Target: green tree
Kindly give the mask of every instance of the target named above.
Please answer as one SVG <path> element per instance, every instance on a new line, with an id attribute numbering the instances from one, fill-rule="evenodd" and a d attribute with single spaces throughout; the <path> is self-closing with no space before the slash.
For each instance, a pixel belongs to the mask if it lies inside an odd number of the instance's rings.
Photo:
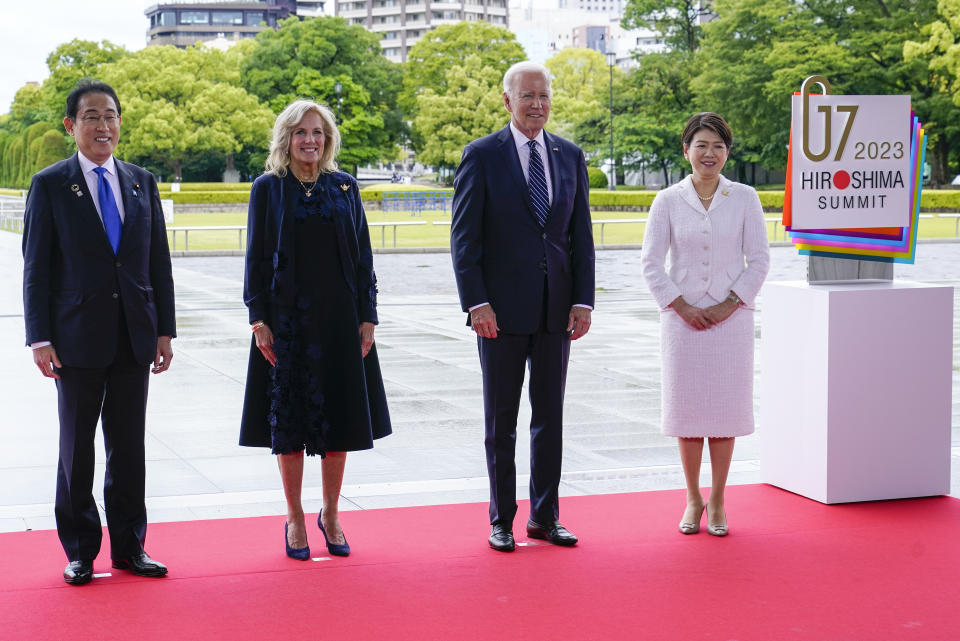
<path id="1" fill-rule="evenodd" d="M 406 115 L 416 119 L 422 104 L 417 98 L 429 91 L 438 97 L 449 93 L 448 72 L 453 66 L 463 66 L 470 57 L 477 56 L 483 68 L 493 70 L 501 77 L 510 66 L 526 59 L 526 54 L 513 33 L 502 27 L 479 21 L 475 22 L 462 22 L 451 25 L 442 25 L 428 32 L 411 47 L 404 69 L 403 88 L 398 102 Z M 420 136 L 414 136 L 413 147 L 419 151 L 424 142 Z"/>
<path id="2" fill-rule="evenodd" d="M 716 0 L 714 7 L 718 17 L 705 25 L 702 46 L 697 55 L 702 64 L 700 73 L 691 83 L 698 109 L 722 113 L 734 130 L 735 144 L 732 154 L 733 160 L 760 163 L 769 167 L 784 167 L 786 162 L 791 110 L 790 98 L 805 78 L 811 75 L 825 75 L 840 90 L 858 62 L 837 40 L 835 32 L 805 5 L 787 0 Z M 745 165 L 741 162 L 739 179 L 745 180 Z"/>
<path id="3" fill-rule="evenodd" d="M 658 34 L 671 50 L 693 52 L 699 48 L 699 42 L 702 35 L 702 20 L 711 15 L 711 2 L 703 0 L 627 0 L 621 25 L 628 29 L 647 28 Z"/>
<path id="4" fill-rule="evenodd" d="M 466 57 L 463 63 L 447 68 L 444 79 L 445 92 L 441 94 L 429 88 L 418 97 L 418 113 L 414 120 L 414 128 L 423 135 L 424 145 L 418 156 L 423 163 L 446 169 L 453 168 L 459 163 L 463 149 L 470 141 L 493 132 L 503 127 L 509 118 L 502 101 L 502 72 L 486 65 L 479 55 Z"/>
<path id="5" fill-rule="evenodd" d="M 78 39 L 74 39 L 57 47 L 46 59 L 50 75 L 43 83 L 42 92 L 46 108 L 47 120 L 54 126 L 63 120 L 66 98 L 80 80 L 84 78 L 99 78 L 101 66 L 118 61 L 128 53 L 125 48 L 105 40 L 98 42 Z"/>
<path id="6" fill-rule="evenodd" d="M 599 114 L 608 112 L 607 108 L 609 87 L 609 70 L 604 55 L 595 50 L 574 48 L 568 48 L 559 52 L 546 61 L 546 66 L 551 72 L 553 97 L 551 108 L 549 128 L 562 136 L 574 137 L 577 126 L 589 120 L 596 120 Z M 622 70 L 615 68 L 614 72 L 618 80 L 623 74 Z"/>
<path id="7" fill-rule="evenodd" d="M 404 123 L 397 109 L 397 98 L 401 81 L 400 67 L 382 57 L 378 36 L 359 25 L 348 25 L 343 18 L 320 17 L 303 20 L 291 18 L 283 22 L 279 30 L 266 30 L 257 35 L 255 43 L 241 60 L 242 86 L 270 106 L 274 113 L 278 113 L 294 99 L 306 97 L 328 105 L 339 114 L 341 134 L 343 141 L 340 163 L 347 167 L 393 155 L 404 130 Z M 342 87 L 339 96 L 334 89 L 338 81 Z"/>
<path id="8" fill-rule="evenodd" d="M 936 12 L 921 28 L 915 40 L 908 40 L 904 45 L 904 58 L 907 63 L 918 62 L 925 67 L 926 86 L 932 95 L 924 96 L 915 106 L 931 137 L 928 156 L 932 167 L 932 179 L 935 184 L 947 184 L 954 174 L 960 171 L 960 115 L 957 108 L 960 104 L 960 0 L 941 0 L 937 3 Z M 953 160 L 954 171 L 950 167 Z"/>
<path id="9" fill-rule="evenodd" d="M 266 148 L 274 115 L 253 96 L 237 85 L 240 79 L 240 58 L 236 52 L 225 52 L 197 45 L 184 50 L 168 47 L 148 47 L 102 67 L 100 73 L 116 90 L 123 104 L 123 131 L 117 153 L 121 158 L 147 164 L 157 160 L 169 168 L 177 180 L 181 179 L 183 163 L 196 156 L 210 153 L 223 154 L 228 168 L 232 168 L 232 156 L 247 147 Z M 163 69 L 163 73 L 143 75 L 142 69 Z"/>

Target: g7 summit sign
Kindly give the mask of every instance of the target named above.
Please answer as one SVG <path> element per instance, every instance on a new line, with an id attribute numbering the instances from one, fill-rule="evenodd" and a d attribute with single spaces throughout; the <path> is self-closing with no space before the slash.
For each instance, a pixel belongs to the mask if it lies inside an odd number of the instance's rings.
<path id="1" fill-rule="evenodd" d="M 792 228 L 796 230 L 893 227 L 909 227 L 911 214 L 911 140 L 913 129 L 909 96 L 883 96 L 829 95 L 829 85 L 823 77 L 811 77 L 804 83 L 800 95 L 793 95 L 791 165 Z M 810 93 L 811 85 L 823 86 L 823 95 Z"/>

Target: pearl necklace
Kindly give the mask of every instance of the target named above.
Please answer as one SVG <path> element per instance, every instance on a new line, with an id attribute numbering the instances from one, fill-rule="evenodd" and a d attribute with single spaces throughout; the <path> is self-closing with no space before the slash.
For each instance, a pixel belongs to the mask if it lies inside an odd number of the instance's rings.
<path id="1" fill-rule="evenodd" d="M 719 181 L 715 188 L 713 193 L 706 197 L 701 195 L 696 189 L 696 187 L 694 187 L 695 192 L 701 201 L 708 201 L 712 199 L 715 195 L 719 187 Z"/>

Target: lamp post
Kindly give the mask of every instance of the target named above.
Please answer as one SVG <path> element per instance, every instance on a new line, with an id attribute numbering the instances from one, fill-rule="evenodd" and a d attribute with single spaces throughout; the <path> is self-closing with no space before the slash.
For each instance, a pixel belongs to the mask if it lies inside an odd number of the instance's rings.
<path id="1" fill-rule="evenodd" d="M 609 102 L 610 124 L 610 147 L 609 151 L 610 157 L 610 180 L 607 188 L 612 191 L 615 190 L 616 174 L 616 165 L 614 157 L 614 141 L 613 118 L 613 70 L 616 63 L 616 52 L 606 52 L 606 58 L 609 69 Z"/>
<path id="2" fill-rule="evenodd" d="M 339 126 L 341 123 L 341 118 L 340 114 L 342 102 L 342 89 L 343 87 L 341 82 L 337 81 L 334 86 L 334 90 L 337 97 L 337 125 Z"/>

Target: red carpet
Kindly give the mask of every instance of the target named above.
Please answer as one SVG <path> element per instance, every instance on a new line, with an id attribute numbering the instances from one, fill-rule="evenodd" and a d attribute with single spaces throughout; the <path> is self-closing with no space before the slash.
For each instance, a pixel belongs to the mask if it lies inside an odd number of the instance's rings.
<path id="1" fill-rule="evenodd" d="M 144 579 L 119 571 L 79 588 L 65 585 L 59 576 L 65 563 L 54 531 L 0 534 L 0 638 L 13 641 L 202 639 L 261 640 L 309 638 L 339 640 L 662 640 L 938 640 L 959 640 L 960 501 L 947 497 L 847 505 L 825 506 L 767 485 L 729 487 L 727 504 L 732 533 L 724 540 L 707 535 L 683 536 L 675 530 L 682 510 L 683 492 L 671 491 L 564 498 L 562 521 L 581 537 L 581 545 L 568 550 L 541 543 L 506 555 L 487 549 L 486 506 L 475 504 L 347 512 L 341 518 L 354 552 L 349 558 L 298 563 L 283 556 L 282 517 L 152 524 L 146 549 L 172 568 L 166 579 Z M 327 553 L 315 524 L 309 533 L 315 557 Z M 110 571 L 106 550 L 94 566 L 97 573 Z M 518 542 L 526 541 L 518 516 Z"/>

